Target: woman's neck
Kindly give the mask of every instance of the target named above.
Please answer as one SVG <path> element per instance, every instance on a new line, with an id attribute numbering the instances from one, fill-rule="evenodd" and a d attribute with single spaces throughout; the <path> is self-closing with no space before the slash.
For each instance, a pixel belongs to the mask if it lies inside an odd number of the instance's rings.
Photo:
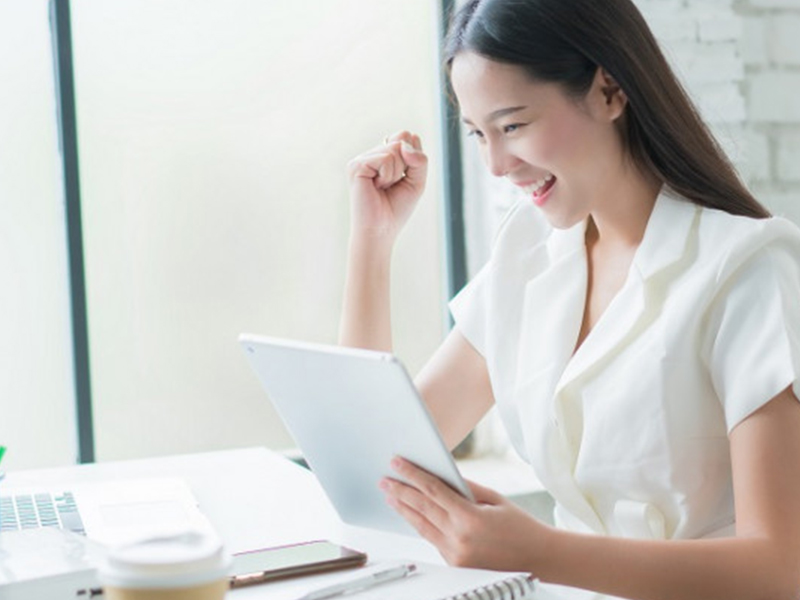
<path id="1" fill-rule="evenodd" d="M 590 215 L 590 220 L 587 230 L 587 239 L 591 235 L 593 243 L 611 248 L 616 247 L 631 249 L 638 247 L 644 235 L 647 223 L 663 184 L 653 177 L 647 176 L 637 171 L 633 173 L 629 171 L 622 177 L 617 178 L 612 192 L 607 192 Z"/>

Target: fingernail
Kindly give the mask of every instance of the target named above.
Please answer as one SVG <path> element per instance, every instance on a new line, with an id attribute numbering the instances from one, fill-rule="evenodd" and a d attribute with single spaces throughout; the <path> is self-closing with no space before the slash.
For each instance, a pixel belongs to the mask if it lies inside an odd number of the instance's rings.
<path id="1" fill-rule="evenodd" d="M 379 487 L 381 490 L 388 491 L 390 487 L 388 480 L 384 479 L 382 479 L 379 483 Z"/>
<path id="2" fill-rule="evenodd" d="M 419 151 L 418 150 L 408 142 L 404 140 L 401 143 L 402 148 L 407 152 L 411 153 L 415 153 Z"/>
<path id="3" fill-rule="evenodd" d="M 391 460 L 391 467 L 396 470 L 400 469 L 402 466 L 402 460 L 396 457 Z"/>

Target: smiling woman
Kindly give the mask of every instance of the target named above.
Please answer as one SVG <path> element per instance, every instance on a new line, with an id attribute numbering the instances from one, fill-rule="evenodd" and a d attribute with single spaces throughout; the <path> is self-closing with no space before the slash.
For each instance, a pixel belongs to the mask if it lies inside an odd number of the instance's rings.
<path id="1" fill-rule="evenodd" d="M 800 502 L 800 308 L 800 230 L 785 219 L 771 217 L 739 180 L 675 78 L 641 15 L 630 0 L 469 0 L 452 21 L 445 53 L 457 104 L 491 174 L 515 182 L 525 193 L 501 225 L 489 263 L 450 304 L 457 325 L 415 380 L 446 442 L 453 448 L 491 407 L 496 405 L 513 445 L 555 500 L 555 527 L 544 525 L 492 490 L 473 484 L 474 502 L 464 499 L 439 480 L 400 457 L 391 464 L 400 477 L 381 482 L 388 502 L 453 564 L 533 573 L 568 598 L 796 598 L 800 592 L 800 519 L 793 508 Z M 398 234 L 425 185 L 427 160 L 421 135 L 403 130 L 350 161 L 351 201 L 354 205 L 341 343 L 390 350 L 389 257 Z"/>
<path id="2" fill-rule="evenodd" d="M 575 22 L 572 7 L 559 8 L 536 2 L 524 2 L 518 4 L 468 2 L 454 22 L 445 50 L 446 61 L 452 72 L 456 56 L 467 51 L 503 64 L 520 66 L 529 86 L 535 82 L 556 84 L 568 97 L 579 101 L 584 100 L 599 76 L 602 96 L 610 106 L 620 96 L 625 100 L 625 112 L 615 125 L 629 156 L 639 170 L 668 183 L 675 190 L 698 204 L 748 216 L 763 217 L 769 215 L 742 185 L 730 163 L 703 122 L 665 59 L 642 17 L 631 2 L 629 11 L 616 6 L 583 5 L 580 19 Z M 536 31 L 518 26 L 520 22 L 535 24 Z M 597 36 L 596 31 L 605 31 L 614 41 Z M 576 102 L 581 109 L 590 108 L 585 103 Z"/>

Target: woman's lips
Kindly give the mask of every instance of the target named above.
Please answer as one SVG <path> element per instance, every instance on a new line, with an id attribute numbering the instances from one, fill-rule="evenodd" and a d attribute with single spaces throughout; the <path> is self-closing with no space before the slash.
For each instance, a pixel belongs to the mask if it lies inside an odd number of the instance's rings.
<path id="1" fill-rule="evenodd" d="M 550 191 L 556 183 L 557 179 L 552 173 L 548 173 L 545 176 L 538 180 L 530 182 L 517 184 L 525 193 L 531 196 L 536 205 L 541 206 L 545 201 Z"/>
<path id="2" fill-rule="evenodd" d="M 557 179 L 553 177 L 547 181 L 544 186 L 536 190 L 532 194 L 534 203 L 538 206 L 542 206 L 546 201 L 550 191 L 556 183 Z"/>

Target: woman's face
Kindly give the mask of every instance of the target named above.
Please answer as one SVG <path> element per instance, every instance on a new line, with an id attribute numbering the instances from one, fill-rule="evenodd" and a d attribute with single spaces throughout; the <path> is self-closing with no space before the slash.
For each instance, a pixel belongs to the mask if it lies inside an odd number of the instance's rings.
<path id="1" fill-rule="evenodd" d="M 613 197 L 615 180 L 624 173 L 625 155 L 620 136 L 614 125 L 615 114 L 603 91 L 603 77 L 599 72 L 592 87 L 585 99 L 577 100 L 566 95 L 558 84 L 534 82 L 521 67 L 496 62 L 467 51 L 456 56 L 451 69 L 452 84 L 460 105 L 463 120 L 476 140 L 484 160 L 493 175 L 504 176 L 523 189 L 543 212 L 554 227 L 566 228 L 581 222 L 594 210 Z"/>

